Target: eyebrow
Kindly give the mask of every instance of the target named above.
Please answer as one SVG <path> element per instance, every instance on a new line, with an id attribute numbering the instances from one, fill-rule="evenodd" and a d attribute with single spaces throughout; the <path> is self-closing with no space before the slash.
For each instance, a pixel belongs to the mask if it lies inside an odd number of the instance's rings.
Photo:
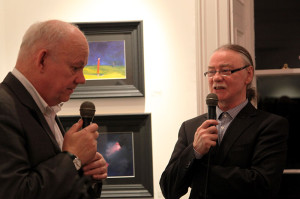
<path id="1" fill-rule="evenodd" d="M 80 67 L 84 67 L 85 65 L 85 63 L 81 61 L 77 61 L 79 62 L 72 62 L 71 65 L 73 66 Z"/>
<path id="2" fill-rule="evenodd" d="M 222 64 L 218 66 L 221 68 L 226 67 L 231 67 L 233 65 L 227 64 Z M 215 69 L 215 67 L 213 66 L 208 66 L 209 69 L 213 69 L 211 68 Z"/>

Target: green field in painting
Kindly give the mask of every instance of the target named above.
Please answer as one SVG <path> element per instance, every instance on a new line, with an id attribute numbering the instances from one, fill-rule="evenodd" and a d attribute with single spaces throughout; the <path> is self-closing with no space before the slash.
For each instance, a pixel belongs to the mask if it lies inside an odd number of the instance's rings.
<path id="1" fill-rule="evenodd" d="M 86 80 L 97 79 L 126 79 L 126 71 L 125 66 L 116 66 L 102 65 L 100 66 L 99 75 L 97 75 L 97 66 L 95 65 L 93 66 L 86 66 L 83 71 L 85 76 Z"/>

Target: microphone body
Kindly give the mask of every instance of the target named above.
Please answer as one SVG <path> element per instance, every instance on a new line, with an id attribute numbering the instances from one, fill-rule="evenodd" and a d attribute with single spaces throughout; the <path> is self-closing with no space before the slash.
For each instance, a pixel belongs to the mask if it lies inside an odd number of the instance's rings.
<path id="1" fill-rule="evenodd" d="M 206 99 L 206 103 L 208 107 L 208 119 L 212 119 L 216 120 L 216 107 L 218 104 L 218 98 L 216 94 L 212 93 L 211 93 L 207 95 Z M 210 167 L 210 160 L 211 152 L 213 147 L 211 146 L 209 149 L 208 153 L 207 166 L 206 177 L 205 184 L 204 197 L 205 199 L 208 198 L 208 183 Z"/>
<path id="2" fill-rule="evenodd" d="M 208 119 L 212 119 L 216 120 L 216 106 L 208 106 Z"/>
<path id="3" fill-rule="evenodd" d="M 84 128 L 88 126 L 93 120 L 95 113 L 95 106 L 92 102 L 88 101 L 86 101 L 82 103 L 80 107 L 80 114 L 83 121 L 83 124 L 82 128 Z"/>
<path id="4" fill-rule="evenodd" d="M 82 128 L 84 128 L 91 124 L 93 120 L 95 113 L 95 106 L 92 102 L 88 101 L 86 101 L 82 103 L 80 107 L 80 115 L 83 121 L 83 125 Z M 96 180 L 91 177 L 90 176 L 92 183 L 97 183 L 95 186 L 95 190 L 91 187 L 88 188 L 88 194 L 94 198 L 98 198 L 97 194 L 98 196 L 99 192 L 101 196 L 102 188 L 102 180 Z M 81 170 L 81 177 L 83 174 L 83 170 Z"/>
<path id="5" fill-rule="evenodd" d="M 208 119 L 212 119 L 216 120 L 216 107 L 218 104 L 218 98 L 216 94 L 212 93 L 211 93 L 207 95 L 206 99 L 206 103 L 208 107 Z"/>

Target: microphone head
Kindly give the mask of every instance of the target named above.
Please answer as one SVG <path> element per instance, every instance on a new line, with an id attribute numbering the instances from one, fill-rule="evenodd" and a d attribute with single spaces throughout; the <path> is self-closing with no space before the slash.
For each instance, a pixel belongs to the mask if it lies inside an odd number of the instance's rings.
<path id="1" fill-rule="evenodd" d="M 95 106 L 92 102 L 88 101 L 86 101 L 82 103 L 80 107 L 80 114 L 82 118 L 93 118 L 96 110 L 95 111 Z"/>
<path id="2" fill-rule="evenodd" d="M 218 104 L 218 96 L 214 93 L 209 93 L 206 98 L 206 102 L 207 106 L 217 106 Z"/>

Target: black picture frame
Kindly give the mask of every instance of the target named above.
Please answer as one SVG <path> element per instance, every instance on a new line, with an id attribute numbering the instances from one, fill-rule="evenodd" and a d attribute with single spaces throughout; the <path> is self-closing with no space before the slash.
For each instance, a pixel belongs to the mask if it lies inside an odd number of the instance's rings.
<path id="1" fill-rule="evenodd" d="M 129 114 L 125 115 L 95 115 L 93 122 L 99 125 L 98 133 L 117 132 L 133 132 L 134 148 L 134 157 L 135 173 L 134 177 L 123 178 L 108 178 L 103 181 L 103 186 L 101 198 L 153 198 L 153 176 L 152 153 L 151 117 L 151 114 Z M 59 116 L 60 120 L 66 131 L 75 123 L 79 120 L 80 116 Z"/>
<path id="2" fill-rule="evenodd" d="M 123 22 L 79 23 L 73 23 L 76 25 L 83 31 L 88 41 L 106 41 L 123 40 L 125 41 L 126 75 L 126 79 L 95 80 L 87 80 L 85 84 L 79 84 L 70 97 L 74 99 L 79 98 L 96 98 L 119 97 L 143 97 L 145 93 L 144 90 L 144 72 L 143 49 L 143 25 L 142 21 L 134 21 L 130 22 Z"/>

